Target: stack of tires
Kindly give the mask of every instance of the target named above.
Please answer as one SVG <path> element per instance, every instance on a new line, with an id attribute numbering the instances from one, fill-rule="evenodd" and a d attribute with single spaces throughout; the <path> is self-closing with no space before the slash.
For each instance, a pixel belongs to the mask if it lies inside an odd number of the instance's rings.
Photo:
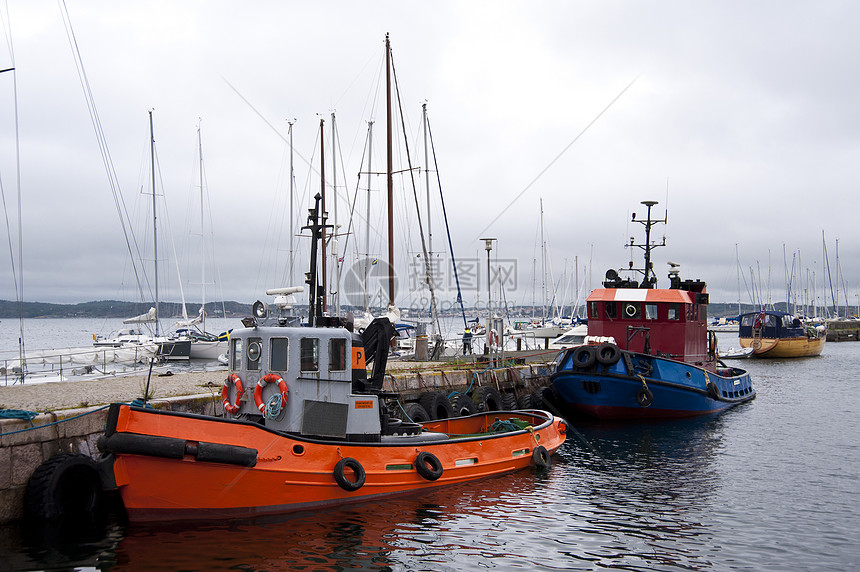
<path id="1" fill-rule="evenodd" d="M 455 392 L 449 396 L 440 391 L 431 391 L 422 394 L 417 402 L 404 403 L 401 417 L 406 421 L 421 423 L 491 411 L 502 411 L 520 409 L 542 409 L 552 411 L 554 403 L 554 393 L 551 387 L 540 387 L 532 393 L 521 394 L 519 398 L 513 393 L 503 394 L 493 386 L 479 386 L 469 394 Z"/>

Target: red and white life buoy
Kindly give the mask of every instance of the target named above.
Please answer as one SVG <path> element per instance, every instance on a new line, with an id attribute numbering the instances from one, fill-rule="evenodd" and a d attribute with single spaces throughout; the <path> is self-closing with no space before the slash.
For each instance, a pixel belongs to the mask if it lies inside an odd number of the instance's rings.
<path id="1" fill-rule="evenodd" d="M 225 411 L 230 414 L 236 414 L 240 408 L 239 404 L 244 393 L 243 382 L 237 374 L 230 374 L 225 381 L 222 390 L 222 398 Z M 236 399 L 235 404 L 230 401 L 229 394 L 230 386 L 232 383 L 236 388 Z"/>
<path id="2" fill-rule="evenodd" d="M 281 398 L 281 407 L 285 406 L 287 402 L 289 392 L 286 384 L 282 377 L 276 374 L 269 374 L 262 377 L 255 386 L 254 395 L 254 400 L 257 407 L 262 413 L 266 407 L 266 403 L 262 400 L 262 389 L 269 383 L 277 383 Z"/>
<path id="3" fill-rule="evenodd" d="M 494 347 L 498 347 L 499 343 L 499 337 L 497 332 L 494 328 L 489 331 L 489 345 Z"/>

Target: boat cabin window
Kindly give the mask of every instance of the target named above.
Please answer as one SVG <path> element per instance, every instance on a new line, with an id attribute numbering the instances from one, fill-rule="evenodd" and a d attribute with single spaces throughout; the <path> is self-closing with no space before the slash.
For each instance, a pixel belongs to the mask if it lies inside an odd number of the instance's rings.
<path id="1" fill-rule="evenodd" d="M 658 316 L 658 310 L 657 304 L 653 303 L 645 303 L 645 316 L 647 320 L 656 320 Z"/>
<path id="2" fill-rule="evenodd" d="M 319 338 L 301 338 L 300 355 L 301 353 L 301 371 L 306 372 L 314 372 L 319 370 Z"/>
<path id="3" fill-rule="evenodd" d="M 613 319 L 617 318 L 617 304 L 614 302 L 605 302 L 605 308 L 606 318 Z"/>
<path id="4" fill-rule="evenodd" d="M 681 315 L 680 310 L 680 304 L 676 303 L 669 303 L 667 310 L 668 310 L 667 317 L 668 320 L 679 320 Z"/>
<path id="5" fill-rule="evenodd" d="M 248 338 L 247 357 L 247 370 L 252 371 L 256 371 L 260 369 L 262 350 L 262 342 L 261 338 Z"/>
<path id="6" fill-rule="evenodd" d="M 589 303 L 589 317 L 592 318 L 597 319 L 599 318 L 598 309 L 598 303 L 593 301 Z"/>
<path id="7" fill-rule="evenodd" d="M 641 318 L 641 308 L 639 303 L 628 302 L 624 304 L 624 313 L 627 318 L 633 319 L 637 319 Z"/>
<path id="8" fill-rule="evenodd" d="M 346 370 L 346 340 L 343 338 L 334 338 L 330 340 L 329 353 L 329 371 L 342 371 Z"/>
<path id="9" fill-rule="evenodd" d="M 230 350 L 230 369 L 237 372 L 241 367 L 241 362 L 243 354 L 243 338 L 233 338 L 231 341 L 232 346 Z"/>
<path id="10" fill-rule="evenodd" d="M 289 340 L 286 338 L 271 338 L 270 343 L 270 369 L 274 371 L 288 371 L 288 358 Z"/>

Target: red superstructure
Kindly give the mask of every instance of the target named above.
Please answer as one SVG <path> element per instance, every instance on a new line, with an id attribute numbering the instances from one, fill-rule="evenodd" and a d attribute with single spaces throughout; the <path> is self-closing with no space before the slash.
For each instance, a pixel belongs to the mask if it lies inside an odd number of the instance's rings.
<path id="1" fill-rule="evenodd" d="M 678 288 L 662 289 L 632 288 L 607 288 L 594 290 L 587 299 L 588 309 L 588 336 L 612 336 L 620 348 L 642 353 L 659 355 L 705 367 L 714 362 L 708 343 L 707 320 L 707 305 L 708 299 L 703 282 L 693 281 L 681 282 L 677 280 Z"/>

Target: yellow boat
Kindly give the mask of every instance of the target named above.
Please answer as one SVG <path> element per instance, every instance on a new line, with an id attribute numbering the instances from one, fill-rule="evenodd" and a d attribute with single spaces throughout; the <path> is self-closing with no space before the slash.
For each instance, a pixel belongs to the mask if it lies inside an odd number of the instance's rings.
<path id="1" fill-rule="evenodd" d="M 762 311 L 742 315 L 739 330 L 739 343 L 744 348 L 753 348 L 753 357 L 770 358 L 785 358 L 819 356 L 823 350 L 826 338 L 826 328 L 822 326 L 806 325 L 797 317 L 784 312 L 772 311 Z"/>

